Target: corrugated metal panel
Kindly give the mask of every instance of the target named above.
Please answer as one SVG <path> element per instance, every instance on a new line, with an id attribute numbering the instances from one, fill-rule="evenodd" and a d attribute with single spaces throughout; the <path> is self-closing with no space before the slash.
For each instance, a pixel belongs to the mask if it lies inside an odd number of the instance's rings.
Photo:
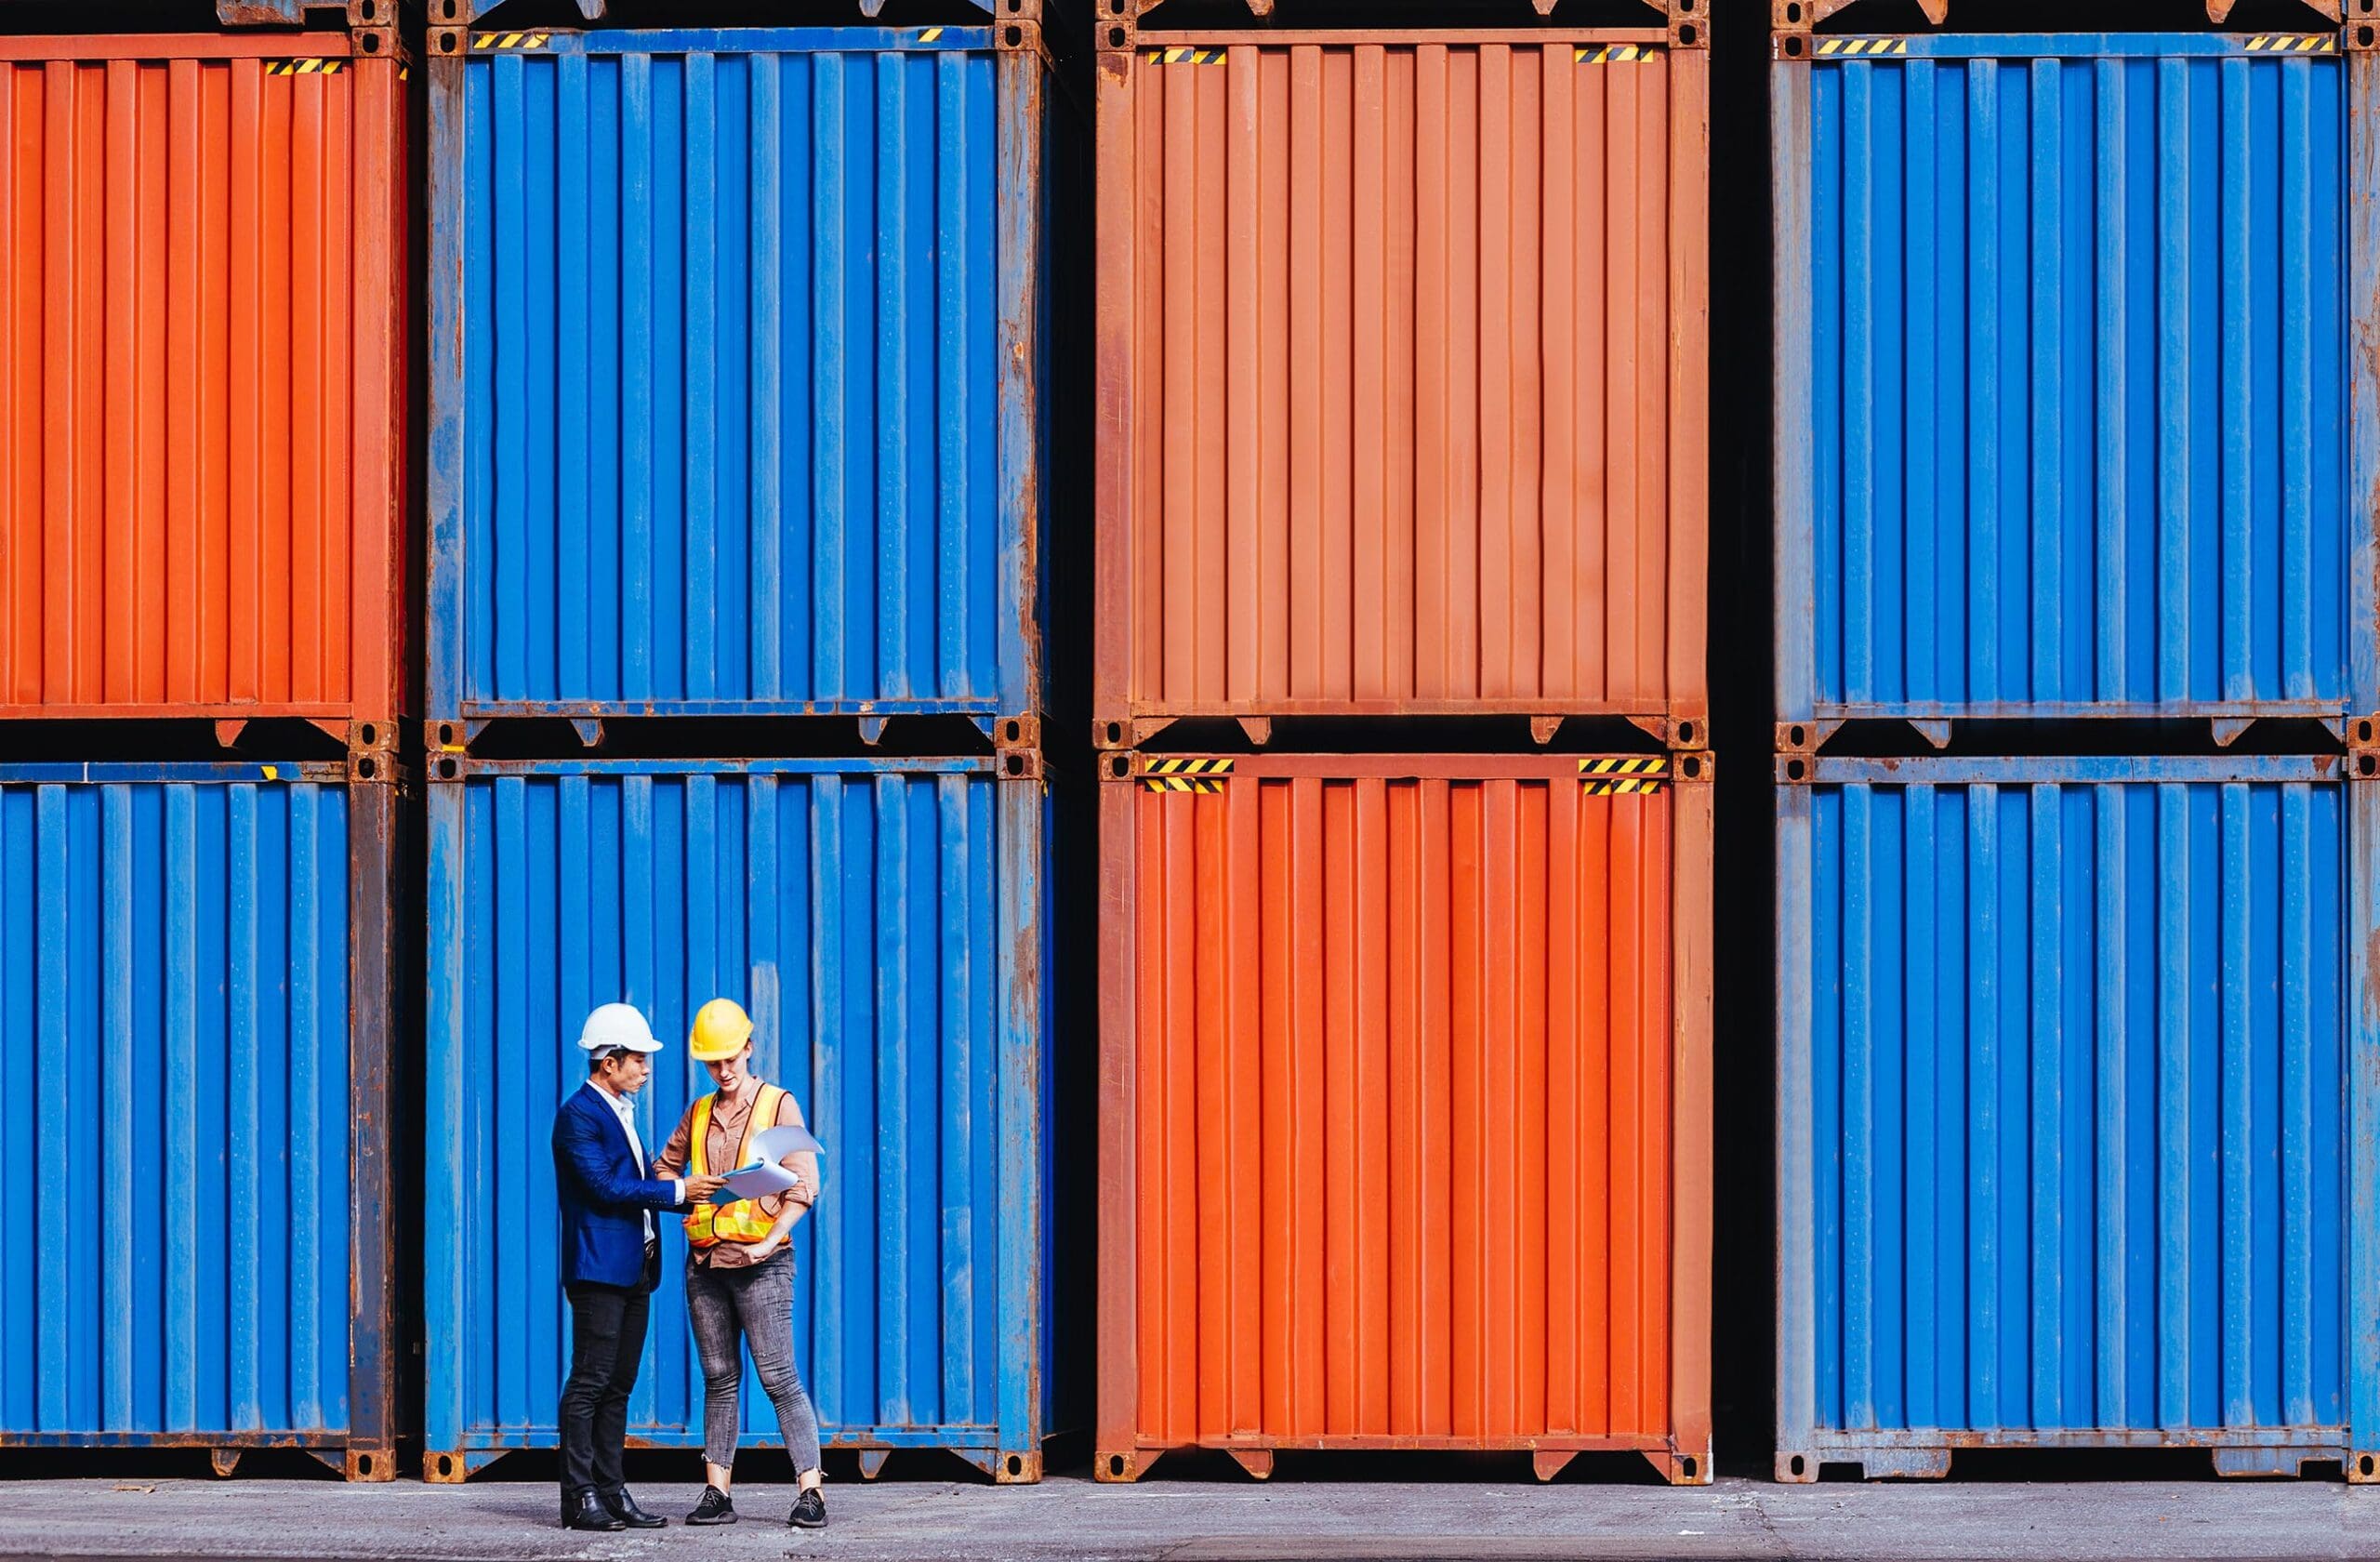
<path id="1" fill-rule="evenodd" d="M 433 406 L 430 707 L 441 720 L 532 710 L 1036 712 L 1040 696 L 1040 164 L 1045 74 L 1038 52 L 995 49 L 989 28 L 493 34 L 498 46 L 431 60 Z"/>
<path id="2" fill-rule="evenodd" d="M 396 717 L 403 701 L 404 113 L 395 60 L 351 59 L 346 34 L 0 38 L 0 715 Z"/>
<path id="3" fill-rule="evenodd" d="M 1267 757 L 1232 761 L 1141 759 L 1143 779 L 1105 787 L 1101 1475 L 1131 1476 L 1173 1446 L 1535 1448 L 1546 1474 L 1580 1448 L 1644 1449 L 1673 1479 L 1708 1479 L 1709 1099 L 1679 1077 L 1709 1072 L 1710 788 L 1585 777 L 1575 759 Z"/>
<path id="4" fill-rule="evenodd" d="M 1815 1479 L 1820 1460 L 1865 1461 L 1869 1474 L 1938 1473 L 1951 1448 L 1982 1444 L 2212 1445 L 2228 1471 L 2287 1471 L 2373 1443 L 2375 1427 L 2348 1423 L 2351 1383 L 2374 1372 L 2373 1330 L 2349 1321 L 2348 1274 L 2375 1261 L 2369 1207 L 2349 1219 L 2350 1098 L 2371 1087 L 2349 1064 L 2348 1005 L 2370 1006 L 2369 960 L 2349 937 L 2348 794 L 2335 760 L 1820 761 L 1812 780 L 1780 788 L 1780 1207 L 1783 1326 L 1778 1366 L 1780 1476 Z"/>
<path id="5" fill-rule="evenodd" d="M 0 1442 L 344 1445 L 350 1422 L 350 1122 L 380 1107 L 350 1092 L 348 794 L 339 766 L 0 767 L 0 1029 L 11 1039 L 0 1070 L 0 1219 L 12 1238 L 0 1251 Z M 111 1199 L 137 1199 L 138 1218 L 98 1215 Z"/>
<path id="6" fill-rule="evenodd" d="M 2186 34 L 2076 40 L 1980 37 L 1880 40 L 1881 48 L 1778 64 L 1778 678 L 1781 719 L 1902 715 L 2341 714 L 2373 707 L 2368 650 L 2370 506 L 2348 500 L 2347 73 L 2337 54 L 2277 50 L 2270 36 Z"/>
<path id="7" fill-rule="evenodd" d="M 1094 713 L 1102 725 L 1192 713 L 1532 710 L 1705 713 L 1707 56 L 1641 31 L 1609 33 L 1143 34 L 1141 50 L 1100 57 L 1099 642 Z"/>
<path id="8" fill-rule="evenodd" d="M 832 1444 L 952 1449 L 1007 1477 L 1038 1478 L 1043 1424 L 1042 788 L 994 779 L 990 760 L 475 764 L 430 785 L 427 1437 L 432 1478 L 457 1478 L 506 1449 L 555 1446 L 558 1397 L 567 1364 L 567 1310 L 552 1243 L 502 1241 L 488 1201 L 534 1212 L 553 1209 L 552 1115 L 585 1076 L 572 1041 L 584 1013 L 602 1001 L 633 1001 L 669 1045 L 640 1105 L 641 1135 L 657 1147 L 707 1079 L 681 1044 L 694 1010 L 711 996 L 733 996 L 753 1012 L 760 1072 L 791 1090 L 826 1148 L 825 1197 L 795 1233 L 797 1360 Z M 631 1440 L 698 1448 L 703 1390 L 683 1310 L 681 1240 L 668 1231 L 643 1372 L 628 1412 Z M 776 1442 L 774 1414 L 748 1371 L 742 1405 L 747 1444 Z"/>

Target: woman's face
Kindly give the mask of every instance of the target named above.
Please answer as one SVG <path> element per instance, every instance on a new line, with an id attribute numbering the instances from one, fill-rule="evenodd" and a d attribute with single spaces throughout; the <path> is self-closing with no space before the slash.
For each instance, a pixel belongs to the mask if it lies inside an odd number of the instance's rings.
<path id="1" fill-rule="evenodd" d="M 753 1050 L 748 1042 L 732 1057 L 707 1063 L 706 1066 L 719 1090 L 730 1095 L 737 1094 L 749 1077 L 748 1065 Z"/>

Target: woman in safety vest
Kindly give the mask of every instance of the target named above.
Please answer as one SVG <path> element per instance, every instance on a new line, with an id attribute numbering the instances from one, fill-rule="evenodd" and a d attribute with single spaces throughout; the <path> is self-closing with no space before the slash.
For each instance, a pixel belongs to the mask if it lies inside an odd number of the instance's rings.
<path id="1" fill-rule="evenodd" d="M 800 1153 L 783 1160 L 800 1180 L 785 1194 L 718 1205 L 697 1204 L 683 1221 L 691 1250 L 685 1278 L 688 1313 L 706 1382 L 704 1429 L 707 1486 L 688 1523 L 701 1525 L 733 1523 L 732 1466 L 737 1441 L 743 1344 L 748 1343 L 758 1376 L 773 1402 L 800 1487 L 788 1524 L 819 1529 L 826 1524 L 818 1430 L 813 1408 L 796 1371 L 790 1333 L 794 1263 L 789 1232 L 814 1201 L 820 1185 L 815 1154 Z M 728 1173 L 747 1164 L 753 1136 L 773 1126 L 803 1124 L 800 1110 L 787 1091 L 763 1082 L 750 1071 L 752 1020 L 732 999 L 717 998 L 701 1007 L 691 1028 L 690 1052 L 707 1066 L 718 1089 L 692 1103 L 654 1167 L 655 1177 Z"/>

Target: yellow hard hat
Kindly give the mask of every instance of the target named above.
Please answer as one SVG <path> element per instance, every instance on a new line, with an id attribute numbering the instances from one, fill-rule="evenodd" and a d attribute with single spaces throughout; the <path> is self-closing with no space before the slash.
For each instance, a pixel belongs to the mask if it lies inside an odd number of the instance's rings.
<path id="1" fill-rule="evenodd" d="M 737 1054 L 749 1040 L 755 1026 L 746 1011 L 734 1000 L 723 997 L 709 1000 L 698 1011 L 690 1032 L 689 1046 L 694 1060 L 707 1063 L 725 1060 Z"/>

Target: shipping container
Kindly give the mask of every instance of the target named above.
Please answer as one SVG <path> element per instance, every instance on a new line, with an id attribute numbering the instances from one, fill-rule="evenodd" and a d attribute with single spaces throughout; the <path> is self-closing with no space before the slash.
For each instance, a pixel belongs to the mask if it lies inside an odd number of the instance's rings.
<path id="1" fill-rule="evenodd" d="M 1103 748 L 1128 748 L 1185 716 L 1580 714 L 1627 715 L 1682 747 L 1704 740 L 1707 541 L 1708 37 L 1688 20 L 1667 28 L 1377 32 L 1104 30 L 1097 65 L 1097 603 L 1093 735 Z"/>
<path id="2" fill-rule="evenodd" d="M 522 715 L 970 715 L 982 725 L 1042 713 L 1051 483 L 1049 461 L 1051 244 L 1045 242 L 1045 155 L 1080 135 L 1032 20 L 994 26 L 497 33 L 433 29 L 430 55 L 431 403 L 428 699 L 435 744 L 461 743 L 486 720 Z"/>
<path id="3" fill-rule="evenodd" d="M 344 739 L 350 721 L 391 721 L 409 709 L 405 627 L 406 183 L 404 85 L 391 29 L 303 33 L 0 37 L 0 717 L 304 717 Z"/>
<path id="4" fill-rule="evenodd" d="M 224 1473 L 251 1447 L 301 1448 L 357 1479 L 392 1479 L 397 1432 L 388 1127 L 388 944 L 394 786 L 351 781 L 345 762 L 241 764 L 0 764 L 0 1220 L 13 1238 L 0 1251 L 0 1447 L 208 1447 Z"/>
<path id="5" fill-rule="evenodd" d="M 1038 774 L 996 776 L 994 759 L 502 762 L 437 758 L 430 784 L 426 1471 L 431 1480 L 459 1480 L 510 1449 L 554 1448 L 570 1331 L 559 1269 L 550 1123 L 585 1074 L 576 1028 L 599 1002 L 635 1003 L 668 1046 L 639 1105 L 641 1138 L 657 1153 L 691 1099 L 712 1086 L 683 1043 L 695 1009 L 713 996 L 734 997 L 754 1015 L 757 1072 L 789 1090 L 825 1146 L 823 1198 L 796 1233 L 795 1355 L 830 1448 L 857 1448 L 869 1476 L 893 1449 L 947 1449 L 1000 1480 L 1037 1480 L 1063 1384 L 1051 1363 L 1051 1039 L 1044 1000 L 1051 923 L 1045 897 L 1046 795 Z M 628 1428 L 631 1446 L 699 1449 L 704 1389 L 682 1301 L 683 1240 L 665 1216 L 663 1274 Z M 773 1411 L 747 1367 L 742 1407 L 744 1446 L 781 1446 Z M 517 1231 L 493 1211 L 526 1211 Z"/>
<path id="6" fill-rule="evenodd" d="M 1707 756 L 1170 756 L 1103 755 L 1098 1477 L 1132 1480 L 1173 1448 L 1225 1449 L 1262 1476 L 1279 1449 L 1531 1450 L 1541 1478 L 1584 1450 L 1640 1450 L 1673 1482 L 1708 1482 L 1710 1466 L 1712 813 Z"/>
<path id="7" fill-rule="evenodd" d="M 2367 1481 L 2380 1454 L 2380 1020 L 2368 933 L 2380 911 L 2373 854 L 2380 786 L 2345 782 L 2336 758 L 1778 759 L 1778 1478 L 1810 1481 L 1836 1463 L 1874 1476 L 1943 1476 L 1956 1449 L 2205 1448 L 2223 1474 L 2290 1474 L 2326 1462 Z"/>
<path id="8" fill-rule="evenodd" d="M 1773 43 L 1777 716 L 1788 727 L 1873 718 L 1916 719 L 1940 742 L 1954 718 L 2210 717 L 2225 742 L 2259 716 L 2342 720 L 2380 708 L 2372 491 L 2380 475 L 2373 365 L 2348 343 L 2380 329 L 2380 219 L 2353 171 L 2373 163 L 2373 73 L 2334 35 L 2222 33 L 1849 37 L 1780 32 Z"/>

